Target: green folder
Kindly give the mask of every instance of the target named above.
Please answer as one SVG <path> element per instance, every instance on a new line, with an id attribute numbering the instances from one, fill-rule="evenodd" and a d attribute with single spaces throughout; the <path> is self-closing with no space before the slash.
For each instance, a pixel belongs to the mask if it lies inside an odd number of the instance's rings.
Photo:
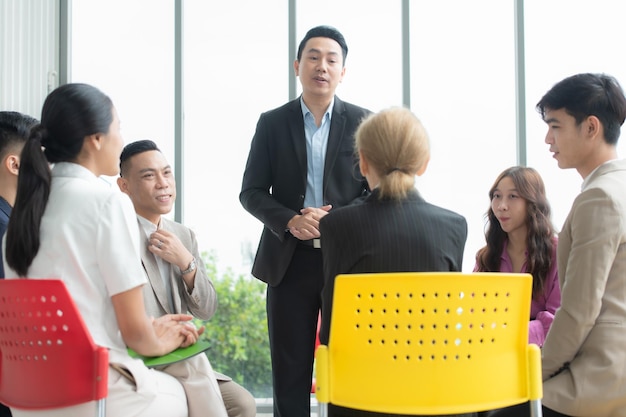
<path id="1" fill-rule="evenodd" d="M 192 345 L 184 348 L 179 348 L 165 355 L 158 357 L 148 357 L 140 355 L 130 348 L 127 348 L 128 352 L 131 357 L 141 359 L 148 368 L 167 365 L 187 359 L 200 353 L 204 352 L 210 348 L 210 341 L 203 339 L 201 339 Z"/>

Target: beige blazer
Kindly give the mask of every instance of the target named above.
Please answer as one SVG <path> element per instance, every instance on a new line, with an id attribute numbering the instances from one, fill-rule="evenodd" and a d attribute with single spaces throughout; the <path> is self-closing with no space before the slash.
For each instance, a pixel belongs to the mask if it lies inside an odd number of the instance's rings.
<path id="1" fill-rule="evenodd" d="M 548 407 L 561 413 L 574 416 L 605 417 L 626 416 L 626 160 L 615 160 L 602 165 L 585 180 L 582 191 L 577 197 L 559 235 L 558 253 L 557 258 L 562 297 L 561 307 L 557 311 L 542 350 L 544 390 L 543 403 Z"/>
<path id="2" fill-rule="evenodd" d="M 150 252 L 148 248 L 149 243 L 140 224 L 139 225 L 141 239 L 141 260 L 150 285 L 143 286 L 144 301 L 148 315 L 158 317 L 165 314 L 188 313 L 199 319 L 206 320 L 211 319 L 217 308 L 217 295 L 214 287 L 207 275 L 205 266 L 201 259 L 195 234 L 192 230 L 181 224 L 162 217 L 161 222 L 162 228 L 175 234 L 196 259 L 197 267 L 194 289 L 191 294 L 187 291 L 178 267 L 170 265 L 170 283 L 172 287 L 174 303 L 174 308 L 169 308 L 167 293 L 157 265 L 155 255 Z M 231 381 L 230 377 L 214 371 L 217 381 Z"/>
<path id="3" fill-rule="evenodd" d="M 174 307 L 170 308 L 165 287 L 159 271 L 155 256 L 148 249 L 149 244 L 144 232 L 139 225 L 142 242 L 141 247 L 141 259 L 150 284 L 144 286 L 144 300 L 148 315 L 158 317 L 165 314 L 188 313 L 202 320 L 209 320 L 215 312 L 217 307 L 217 295 L 212 283 L 208 278 L 205 267 L 200 257 L 197 241 L 194 232 L 185 226 L 162 217 L 161 224 L 162 228 L 176 235 L 197 260 L 197 270 L 195 278 L 195 286 L 191 294 L 187 291 L 178 267 L 170 264 L 170 283 L 173 291 Z"/>

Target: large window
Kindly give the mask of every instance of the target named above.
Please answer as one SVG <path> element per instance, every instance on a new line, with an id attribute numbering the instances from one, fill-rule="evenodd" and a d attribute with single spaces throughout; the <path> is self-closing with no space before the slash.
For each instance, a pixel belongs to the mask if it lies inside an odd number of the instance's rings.
<path id="1" fill-rule="evenodd" d="M 249 147 L 259 115 L 263 112 L 283 104 L 288 100 L 289 77 L 293 77 L 293 63 L 289 61 L 287 3 L 281 0 L 262 2 L 252 0 L 233 3 L 211 3 L 197 0 L 185 3 L 184 63 L 185 69 L 185 222 L 196 231 L 205 248 L 215 252 L 220 267 L 248 273 L 263 226 L 240 206 L 238 196 Z M 337 93 L 342 99 L 375 110 L 402 103 L 400 29 L 396 25 L 400 18 L 400 3 L 356 0 L 337 3 L 327 0 L 320 3 L 297 2 L 297 43 L 309 28 L 322 24 L 333 25 L 340 29 L 346 38 L 349 48 L 345 78 Z M 297 80 L 297 92 L 302 91 Z M 394 30 L 381 30 L 391 26 Z M 376 26 L 382 29 L 372 30 Z"/>
<path id="2" fill-rule="evenodd" d="M 283 0 L 221 2 L 186 0 L 184 4 L 183 60 L 184 133 L 183 184 L 179 183 L 179 197 L 184 198 L 183 220 L 198 236 L 201 251 L 214 252 L 220 271 L 229 270 L 248 275 L 263 225 L 242 209 L 238 197 L 249 146 L 260 114 L 289 100 L 289 81 L 293 75 L 293 64 L 290 60 L 288 2 Z M 516 164 L 516 109 L 514 1 L 493 0 L 409 1 L 410 106 L 427 128 L 431 138 L 432 155 L 428 170 L 417 182 L 417 188 L 428 201 L 464 214 L 469 226 L 463 269 L 472 271 L 476 251 L 484 245 L 484 216 L 489 206 L 487 192 L 501 170 Z M 174 164 L 174 2 L 170 0 L 82 0 L 72 2 L 72 81 L 93 83 L 112 97 L 120 114 L 125 141 L 153 138 Z M 533 106 L 555 82 L 577 72 L 607 72 L 626 85 L 626 72 L 621 51 L 626 32 L 623 20 L 626 4 L 609 0 L 553 0 L 549 2 L 529 1 L 525 3 L 525 65 L 527 130 L 527 164 L 537 169 L 545 180 L 557 230 L 561 226 L 582 181 L 576 171 L 560 171 L 544 143 L 546 128 Z M 296 1 L 295 46 L 309 28 L 323 23 L 335 26 L 345 35 L 349 48 L 345 79 L 336 92 L 342 99 L 376 111 L 392 106 L 401 106 L 404 97 L 402 43 L 402 1 L 378 0 Z M 619 146 L 621 157 L 626 156 L 624 138 Z"/>
<path id="3" fill-rule="evenodd" d="M 130 2 L 122 0 L 82 0 L 72 2 L 71 50 L 71 81 L 89 83 L 99 88 L 112 99 L 120 117 L 123 137 L 126 143 L 149 138 L 156 142 L 174 165 L 174 37 L 173 2 L 166 0 L 134 0 Z"/>
<path id="4" fill-rule="evenodd" d="M 214 252 L 220 269 L 229 268 L 248 275 L 263 225 L 246 212 L 239 203 L 238 195 L 250 144 L 260 113 L 285 103 L 288 98 L 288 78 L 291 72 L 287 57 L 288 39 L 287 4 L 284 0 L 221 2 L 193 1 L 185 2 L 184 63 L 185 144 L 184 165 L 185 190 L 184 213 L 185 223 L 196 231 L 200 243 L 205 250 Z"/>
<path id="5" fill-rule="evenodd" d="M 183 65 L 184 69 L 184 222 L 196 231 L 203 250 L 214 251 L 220 268 L 248 274 L 262 225 L 240 207 L 238 196 L 249 145 L 260 113 L 287 102 L 289 79 L 294 76 L 289 56 L 288 2 L 281 0 L 223 3 L 189 0 L 184 3 Z M 497 0 L 410 2 L 410 108 L 422 119 L 431 136 L 432 158 L 426 174 L 418 179 L 417 186 L 427 200 L 462 213 L 468 219 L 469 231 L 463 270 L 472 270 L 474 253 L 484 244 L 484 214 L 488 207 L 487 192 L 498 173 L 516 162 L 514 3 Z M 86 0 L 73 3 L 72 80 L 95 83 L 112 97 L 122 118 L 125 141 L 150 138 L 155 140 L 174 163 L 173 2 L 164 0 L 111 1 Z M 559 228 L 582 181 L 576 172 L 559 170 L 543 142 L 546 129 L 533 107 L 542 94 L 561 78 L 580 71 L 609 72 L 626 83 L 626 71 L 620 61 L 619 42 L 626 33 L 612 0 L 603 0 L 591 9 L 585 1 L 555 0 L 547 3 L 525 2 L 527 162 L 543 175 L 553 207 L 555 225 Z M 351 0 L 321 2 L 296 2 L 296 44 L 310 27 L 321 24 L 334 25 L 344 33 L 349 46 L 346 75 L 337 92 L 341 98 L 375 111 L 403 103 L 401 1 Z M 94 22 L 115 22 L 115 31 L 92 31 Z"/>
<path id="6" fill-rule="evenodd" d="M 320 25 L 331 25 L 340 30 L 346 39 L 349 51 L 346 61 L 346 72 L 342 83 L 337 90 L 337 95 L 344 100 L 375 111 L 388 107 L 402 104 L 401 10 L 399 1 L 361 0 L 322 0 L 311 2 L 297 1 L 296 10 L 297 19 L 296 26 L 296 42 L 299 42 L 310 28 Z M 298 92 L 302 91 L 298 80 Z"/>

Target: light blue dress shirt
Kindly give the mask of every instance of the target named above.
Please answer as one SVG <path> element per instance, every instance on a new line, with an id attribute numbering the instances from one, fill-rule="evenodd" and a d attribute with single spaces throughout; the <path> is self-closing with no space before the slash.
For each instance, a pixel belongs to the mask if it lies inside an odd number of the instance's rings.
<path id="1" fill-rule="evenodd" d="M 323 187 L 325 159 L 331 122 L 331 117 L 334 104 L 334 99 L 332 100 L 323 117 L 319 127 L 316 125 L 314 117 L 301 98 L 300 99 L 304 122 L 306 140 L 307 160 L 307 185 L 305 194 L 304 207 L 320 207 L 324 205 Z"/>

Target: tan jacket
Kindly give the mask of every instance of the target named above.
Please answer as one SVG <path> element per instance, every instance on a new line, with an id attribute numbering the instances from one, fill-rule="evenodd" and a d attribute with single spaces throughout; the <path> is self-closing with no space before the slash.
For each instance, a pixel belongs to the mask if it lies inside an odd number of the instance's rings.
<path id="1" fill-rule="evenodd" d="M 141 240 L 141 259 L 150 285 L 144 285 L 143 290 L 145 307 L 149 316 L 157 317 L 170 313 L 188 313 L 199 319 L 206 320 L 211 319 L 217 308 L 217 295 L 214 287 L 207 275 L 205 266 L 201 259 L 195 234 L 192 230 L 181 224 L 162 217 L 161 222 L 162 228 L 175 234 L 196 259 L 197 267 L 194 289 L 191 294 L 186 290 L 179 268 L 170 264 L 170 283 L 172 287 L 174 303 L 174 309 L 169 308 L 167 293 L 159 271 L 155 256 L 148 249 L 149 244 L 140 224 L 139 225 Z M 231 381 L 230 377 L 214 371 L 217 380 L 224 381 Z"/>
<path id="2" fill-rule="evenodd" d="M 191 294 L 186 290 L 179 268 L 170 264 L 170 281 L 175 306 L 171 309 L 167 300 L 167 293 L 159 271 L 155 256 L 149 251 L 147 239 L 139 224 L 141 239 L 141 259 L 150 284 L 144 286 L 144 300 L 148 316 L 159 317 L 165 314 L 182 313 L 188 313 L 202 320 L 209 320 L 215 312 L 217 307 L 217 295 L 212 283 L 208 278 L 205 267 L 200 257 L 197 240 L 192 230 L 178 223 L 162 218 L 161 223 L 162 228 L 176 235 L 197 260 L 197 270 L 195 278 L 195 287 Z"/>
<path id="3" fill-rule="evenodd" d="M 574 416 L 603 417 L 626 416 L 626 160 L 617 160 L 603 164 L 587 178 L 582 191 L 577 197 L 559 235 L 558 253 L 557 257 L 562 300 L 542 350 L 544 390 L 543 403 L 548 407 L 561 413 Z"/>

